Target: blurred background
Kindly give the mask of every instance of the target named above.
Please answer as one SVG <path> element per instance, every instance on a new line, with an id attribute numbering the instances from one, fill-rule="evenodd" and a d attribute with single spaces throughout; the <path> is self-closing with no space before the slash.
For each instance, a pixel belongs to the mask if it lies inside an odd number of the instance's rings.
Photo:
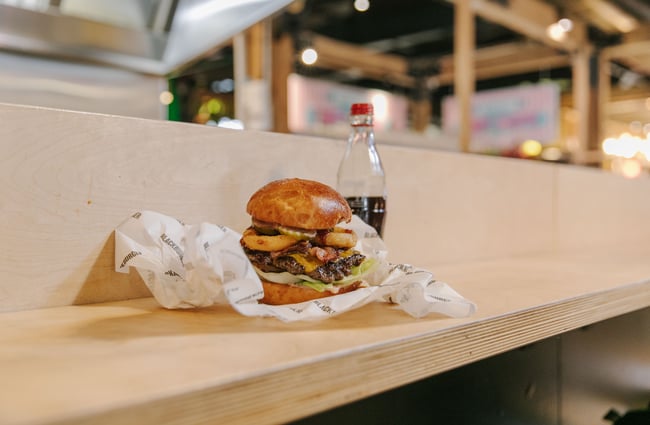
<path id="1" fill-rule="evenodd" d="M 346 137 L 348 108 L 352 102 L 371 101 L 375 105 L 377 144 L 391 144 L 600 167 L 630 178 L 646 177 L 650 168 L 650 2 L 646 0 L 117 0 L 0 0 L 0 102 L 41 106 L 226 127 L 312 135 L 341 139 Z"/>

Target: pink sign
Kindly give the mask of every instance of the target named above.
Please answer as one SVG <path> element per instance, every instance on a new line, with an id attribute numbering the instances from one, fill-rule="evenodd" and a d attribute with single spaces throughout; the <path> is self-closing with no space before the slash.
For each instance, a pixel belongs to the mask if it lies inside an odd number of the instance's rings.
<path id="1" fill-rule="evenodd" d="M 470 147 L 472 151 L 484 151 L 496 149 L 507 149 L 512 148 L 529 139 L 533 139 L 547 145 L 557 139 L 559 131 L 560 89 L 554 82 L 535 85 L 528 85 L 502 89 L 488 90 L 475 93 L 472 100 L 472 136 Z M 450 96 L 443 99 L 442 110 L 443 131 L 450 136 L 457 136 L 459 127 L 459 115 L 456 97 Z"/>
<path id="2" fill-rule="evenodd" d="M 375 128 L 379 130 L 406 130 L 408 122 L 408 100 L 404 97 L 395 95 L 381 90 L 359 88 L 292 74 L 288 80 L 288 124 L 291 131 L 297 133 L 314 133 L 324 126 L 334 126 L 339 125 L 347 127 L 348 123 L 350 106 L 354 103 L 369 102 L 373 104 L 375 119 Z"/>

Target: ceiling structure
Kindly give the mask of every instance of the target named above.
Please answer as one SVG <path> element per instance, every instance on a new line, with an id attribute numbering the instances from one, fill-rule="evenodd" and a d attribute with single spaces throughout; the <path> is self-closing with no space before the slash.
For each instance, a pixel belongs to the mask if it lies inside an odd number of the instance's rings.
<path id="1" fill-rule="evenodd" d="M 301 73 L 353 84 L 405 91 L 410 95 L 422 96 L 422 91 L 436 96 L 453 85 L 454 9 L 456 0 L 369 0 L 370 8 L 362 13 L 354 9 L 352 0 L 0 0 L 0 50 L 103 63 L 150 74 L 169 77 L 206 69 L 229 53 L 232 37 L 256 22 L 271 17 L 276 31 L 291 33 L 297 49 L 312 42 L 326 51 L 318 65 L 307 67 L 296 62 L 296 70 Z M 470 0 L 476 16 L 476 89 L 514 83 L 519 80 L 552 78 L 571 81 L 571 54 L 580 41 L 578 36 L 564 43 L 548 43 L 543 29 L 534 23 L 544 20 L 538 14 L 550 6 L 558 17 L 570 17 L 578 23 L 594 54 L 609 59 L 614 87 L 625 92 L 627 106 L 621 112 L 640 109 L 629 100 L 629 91 L 647 92 L 650 80 L 650 0 Z M 381 59 L 371 58 L 367 52 L 379 52 Z M 347 57 L 337 57 L 338 52 L 347 52 Z"/>
<path id="2" fill-rule="evenodd" d="M 363 13 L 356 11 L 351 0 L 111 0 L 0 0 L 0 49 L 102 62 L 157 75 L 171 75 L 184 72 L 210 58 L 229 44 L 231 38 L 255 22 L 272 16 L 278 30 L 292 33 L 298 46 L 319 37 L 348 45 L 396 56 L 404 60 L 408 68 L 406 76 L 415 78 L 440 74 L 453 51 L 454 41 L 454 0 L 369 0 L 369 10 Z M 525 50 L 529 54 L 538 47 L 529 42 L 536 37 L 525 21 L 530 13 L 537 13 L 531 7 L 541 3 L 552 6 L 558 15 L 585 21 L 587 37 L 596 50 L 604 49 L 619 67 L 614 70 L 622 76 L 626 70 L 624 84 L 644 82 L 650 72 L 650 0 L 471 0 L 476 13 L 476 31 L 477 61 L 482 54 L 493 57 L 495 50 L 510 50 L 513 57 Z M 375 75 L 360 75 L 339 65 L 320 70 L 329 77 L 350 80 L 357 83 L 394 84 Z M 546 46 L 533 55 L 551 57 L 550 48 L 561 52 L 563 46 Z M 514 17 L 504 21 L 499 8 L 513 11 Z M 450 74 L 442 76 L 436 83 L 449 84 Z M 497 55 L 501 62 L 512 62 L 511 58 Z M 556 58 L 550 62 L 560 69 L 561 61 Z M 302 72 L 319 73 L 318 66 Z M 395 86 L 409 86 L 403 80 Z M 494 71 L 487 76 L 496 77 Z"/>
<path id="3" fill-rule="evenodd" d="M 477 90 L 551 79 L 559 82 L 567 95 L 565 100 L 573 103 L 572 85 L 575 70 L 572 66 L 579 50 L 591 57 L 588 74 L 593 90 L 598 84 L 598 73 L 610 74 L 611 86 L 605 95 L 609 100 L 605 117 L 618 122 L 650 122 L 650 4 L 649 0 L 470 0 L 469 4 L 475 15 L 475 45 L 474 64 Z M 324 53 L 316 64 L 308 66 L 296 61 L 295 67 L 298 73 L 348 84 L 377 88 L 404 93 L 416 99 L 428 96 L 433 102 L 434 121 L 440 99 L 454 91 L 454 25 L 455 3 L 461 0 L 370 0 L 368 10 L 364 12 L 355 11 L 352 0 L 298 0 L 275 20 L 278 31 L 293 33 L 296 50 L 310 45 Z M 549 39 L 544 22 L 566 17 L 572 19 L 574 27 L 566 40 L 560 42 Z M 379 59 L 363 52 L 371 51 L 383 56 Z"/>
<path id="4" fill-rule="evenodd" d="M 312 37 L 321 36 L 388 54 L 397 55 L 407 60 L 410 75 L 417 76 L 439 74 L 454 49 L 454 2 L 450 0 L 371 0 L 369 9 L 361 14 L 353 8 L 353 0 L 305 0 L 297 11 L 285 13 L 280 22 L 282 29 L 294 33 L 298 46 L 310 44 Z M 542 2 L 554 6 L 559 17 L 568 17 L 586 24 L 585 34 L 596 52 L 606 48 L 618 66 L 614 70 L 614 77 L 619 79 L 626 71 L 634 73 L 636 85 L 645 82 L 650 75 L 650 18 L 650 0 L 546 0 Z M 477 12 L 476 33 L 477 58 L 480 59 L 481 51 L 504 49 L 511 45 L 513 57 L 530 54 L 531 50 L 540 49 L 534 54 L 550 57 L 561 49 L 538 42 L 531 43 L 531 38 L 501 24 L 485 18 Z M 320 75 L 335 79 L 372 84 L 372 79 L 364 80 L 363 76 L 342 68 L 318 70 L 317 66 L 310 70 L 303 67 L 302 72 Z M 540 64 L 537 71 L 545 77 L 551 69 L 566 67 L 567 61 L 550 61 L 550 69 Z M 516 0 L 486 0 L 478 3 L 507 7 L 520 2 Z M 619 45 L 643 40 L 644 44 L 625 52 Z M 627 83 L 634 78 L 627 73 Z M 615 52 L 621 48 L 621 55 Z"/>

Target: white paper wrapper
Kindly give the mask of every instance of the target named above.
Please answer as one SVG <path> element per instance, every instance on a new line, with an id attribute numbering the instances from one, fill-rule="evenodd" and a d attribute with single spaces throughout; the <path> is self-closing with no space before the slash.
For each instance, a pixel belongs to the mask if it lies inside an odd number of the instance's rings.
<path id="1" fill-rule="evenodd" d="M 216 304 L 228 304 L 245 316 L 271 316 L 287 322 L 328 318 L 374 301 L 392 303 L 414 317 L 421 317 L 434 312 L 453 317 L 465 317 L 473 314 L 476 307 L 472 302 L 464 298 L 445 283 L 436 281 L 431 272 L 403 264 L 391 265 L 386 261 L 387 251 L 385 245 L 373 229 L 355 216 L 350 224 L 344 226 L 354 229 L 360 239 L 356 248 L 365 255 L 377 259 L 378 265 L 367 279 L 371 286 L 343 294 L 291 305 L 274 306 L 257 303 L 263 296 L 262 284 L 238 242 L 242 236 L 229 228 L 208 223 L 185 224 L 174 218 L 153 211 L 141 211 L 127 219 L 115 229 L 115 266 L 117 271 L 126 273 L 131 266 L 137 270 L 157 301 L 164 307 L 171 309 L 204 307 Z"/>

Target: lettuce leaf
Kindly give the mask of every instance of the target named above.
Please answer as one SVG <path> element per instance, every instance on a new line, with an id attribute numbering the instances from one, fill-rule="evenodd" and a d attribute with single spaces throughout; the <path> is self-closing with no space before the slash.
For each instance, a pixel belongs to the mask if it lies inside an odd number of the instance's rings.
<path id="1" fill-rule="evenodd" d="M 260 276 L 266 280 L 277 283 L 307 286 L 319 292 L 329 291 L 332 292 L 338 292 L 338 288 L 347 286 L 361 279 L 371 271 L 378 262 L 375 258 L 365 258 L 367 259 L 358 266 L 352 267 L 350 275 L 343 279 L 330 283 L 326 283 L 312 278 L 306 275 L 294 275 L 287 272 L 282 272 L 278 273 L 272 272 L 264 272 L 256 268 L 255 269 Z"/>

